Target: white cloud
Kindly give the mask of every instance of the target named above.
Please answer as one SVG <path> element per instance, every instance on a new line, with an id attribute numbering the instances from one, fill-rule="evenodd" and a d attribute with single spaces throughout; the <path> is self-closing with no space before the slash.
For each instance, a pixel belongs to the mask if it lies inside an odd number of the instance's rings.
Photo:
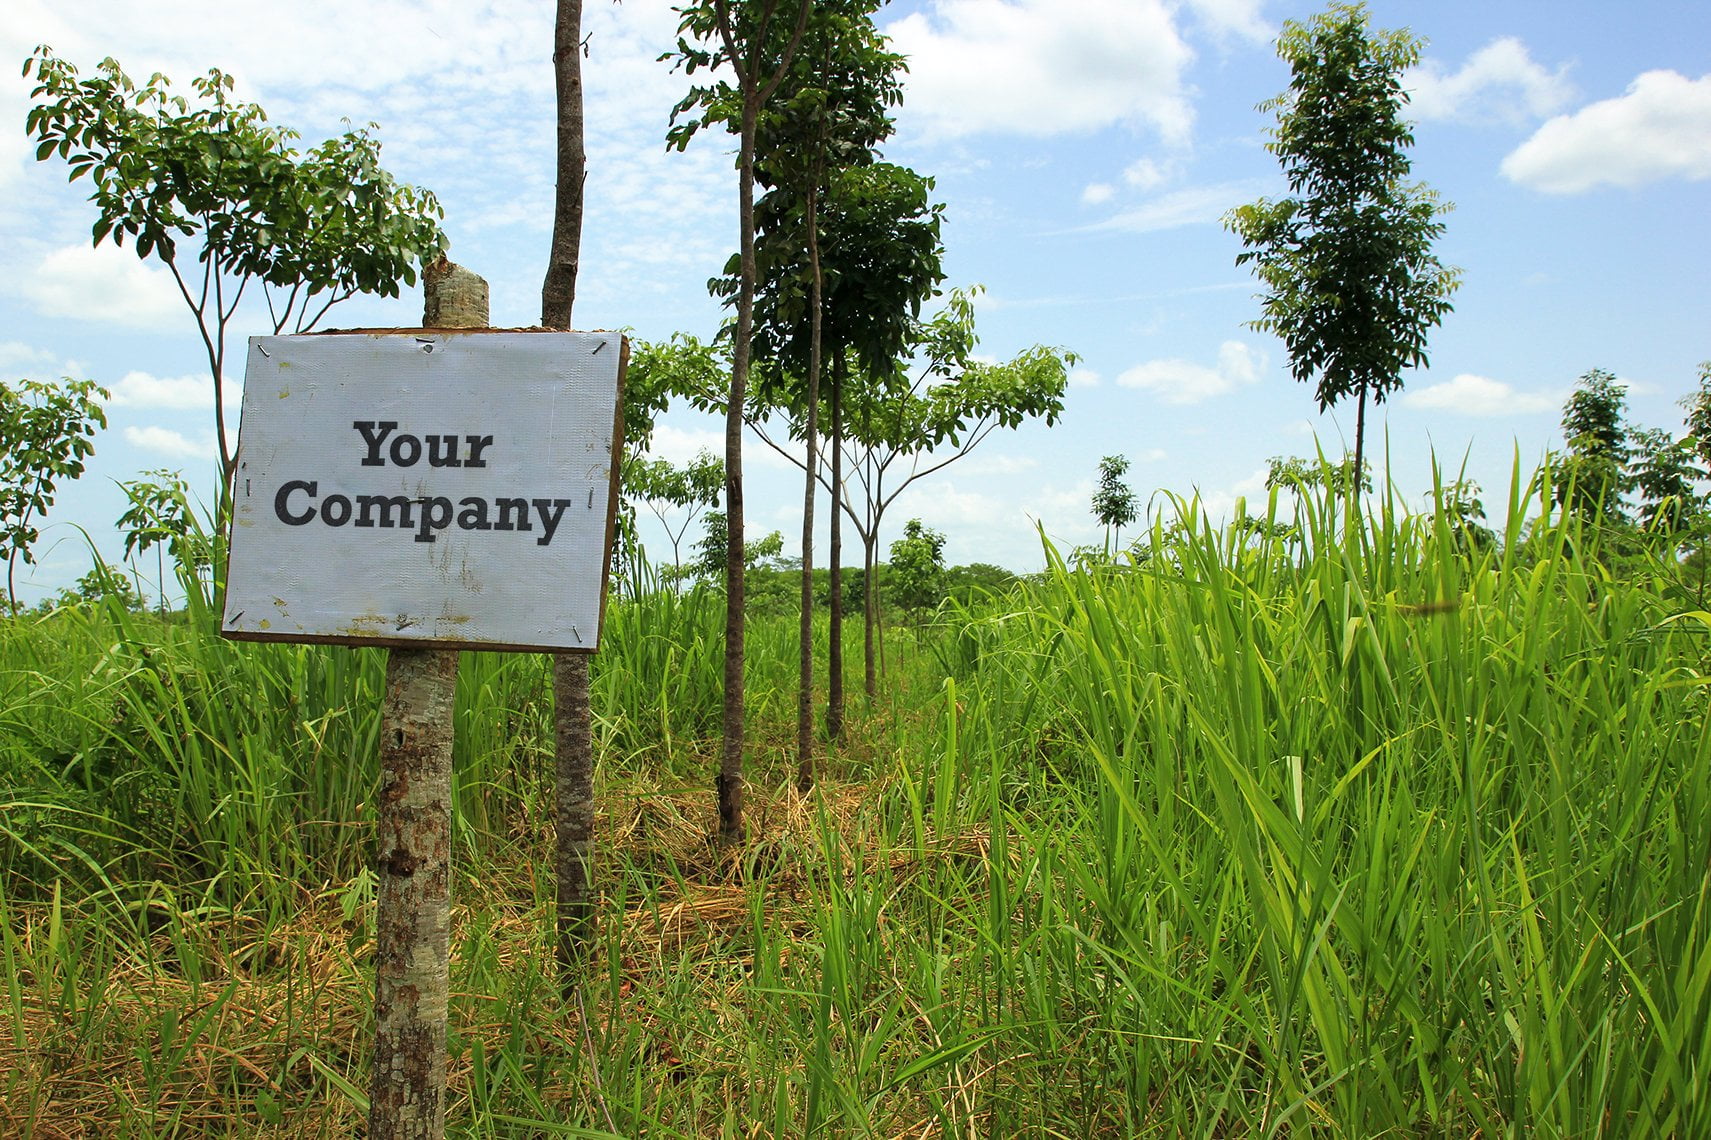
<path id="1" fill-rule="evenodd" d="M 1428 60 L 1403 77 L 1411 95 L 1410 110 L 1420 119 L 1520 122 L 1552 115 L 1568 103 L 1575 92 L 1567 77 L 1568 65 L 1549 71 L 1532 59 L 1525 45 L 1514 37 L 1502 37 L 1475 52 L 1460 69 L 1450 74 L 1437 60 Z"/>
<path id="2" fill-rule="evenodd" d="M 706 450 L 716 455 L 724 455 L 724 433 L 709 429 L 699 428 L 685 429 L 662 423 L 656 425 L 648 451 L 651 457 L 666 460 L 678 465 L 688 464 L 700 451 Z"/>
<path id="3" fill-rule="evenodd" d="M 1093 183 L 1085 187 L 1082 193 L 1081 199 L 1084 204 L 1095 205 L 1102 204 L 1110 200 L 1115 194 L 1115 188 L 1107 183 Z"/>
<path id="4" fill-rule="evenodd" d="M 1188 0 L 1188 5 L 1215 34 L 1224 35 L 1232 34 L 1254 42 L 1263 42 L 1272 38 L 1273 31 L 1260 16 L 1260 0 Z"/>
<path id="5" fill-rule="evenodd" d="M 380 0 L 356 6 L 332 0 L 302 0 L 287 17 L 255 0 L 235 0 L 211 9 L 197 0 L 165 0 L 143 7 L 117 0 L 81 0 L 69 6 L 45 0 L 6 0 L 0 27 L 0 58 L 21 59 L 43 41 L 88 73 L 103 55 L 114 53 L 134 79 L 162 70 L 187 95 L 190 80 L 216 64 L 236 78 L 238 98 L 261 101 L 275 121 L 302 130 L 304 146 L 346 129 L 342 119 L 379 122 L 387 167 L 404 180 L 431 186 L 445 204 L 454 257 L 466 258 L 493 281 L 496 317 L 516 299 L 539 294 L 539 267 L 511 255 L 521 241 L 533 250 L 551 219 L 552 142 L 551 7 L 525 0 Z M 581 300 L 634 314 L 636 296 L 672 293 L 717 271 L 735 234 L 732 210 L 735 175 L 725 135 L 718 131 L 683 154 L 667 153 L 661 141 L 667 115 L 690 81 L 656 58 L 674 45 L 677 17 L 668 4 L 590 4 L 583 20 L 590 50 L 584 73 L 589 159 Z M 63 163 L 53 160 L 18 180 L 26 190 L 51 196 L 50 208 L 23 215 L 16 195 L 0 194 L 0 249 L 19 253 L 18 228 L 26 225 L 58 242 L 88 232 L 89 210 L 63 184 Z M 0 122 L 22 123 L 29 85 L 8 79 L 0 72 Z M 16 141 L 0 131 L 0 168 Z M 18 151 L 18 169 L 34 168 L 33 151 Z M 27 278 L 31 262 L 11 266 L 14 280 Z"/>
<path id="6" fill-rule="evenodd" d="M 41 377 L 36 374 L 59 373 L 65 370 L 56 365 L 57 357 L 51 352 L 16 341 L 0 341 L 0 373 L 8 374 L 5 378 L 11 378 L 10 374 L 19 373 L 34 379 Z"/>
<path id="7" fill-rule="evenodd" d="M 1102 375 L 1095 370 L 1078 366 L 1070 369 L 1067 375 L 1067 384 L 1072 387 L 1085 387 L 1090 388 L 1099 386 L 1102 381 Z"/>
<path id="8" fill-rule="evenodd" d="M 998 453 L 989 454 L 978 452 L 957 461 L 957 472 L 962 478 L 979 477 L 988 477 L 1019 474 L 1036 469 L 1039 465 L 1037 460 L 1028 456 L 1009 455 Z"/>
<path id="9" fill-rule="evenodd" d="M 124 438 L 132 445 L 140 449 L 159 453 L 178 458 L 211 459 L 216 456 L 218 448 L 217 441 L 212 433 L 205 433 L 197 439 L 191 439 L 179 431 L 154 425 L 148 425 L 143 427 L 127 426 L 123 432 Z"/>
<path id="10" fill-rule="evenodd" d="M 1640 74 L 1622 96 L 1593 103 L 1571 114 L 1552 118 L 1502 162 L 1502 171 L 1510 180 L 1550 193 L 1580 193 L 1604 183 L 1629 188 L 1672 177 L 1699 180 L 1711 178 L 1711 74 L 1694 81 L 1674 71 L 1660 70 Z"/>
<path id="11" fill-rule="evenodd" d="M 1119 230 L 1127 232 L 1142 233 L 1218 222 L 1227 211 L 1259 195 L 1261 189 L 1257 183 L 1244 181 L 1187 188 L 1162 195 L 1088 228 L 1099 230 Z"/>
<path id="12" fill-rule="evenodd" d="M 1450 412 L 1468 416 L 1484 417 L 1532 414 L 1556 410 L 1561 400 L 1553 394 L 1519 392 L 1507 383 L 1470 373 L 1462 373 L 1448 381 L 1404 392 L 1400 400 L 1409 407 Z"/>
<path id="13" fill-rule="evenodd" d="M 904 122 L 919 118 L 930 133 L 952 137 L 989 132 L 1040 136 L 1091 131 L 1119 124 L 1150 126 L 1170 143 L 1185 143 L 1194 117 L 1183 75 L 1194 55 L 1177 32 L 1171 6 L 1161 0 L 937 0 L 926 10 L 913 13 L 886 27 L 896 49 L 909 57 Z"/>
<path id="14" fill-rule="evenodd" d="M 110 387 L 112 405 L 153 409 L 211 409 L 213 405 L 212 381 L 207 374 L 195 374 L 172 378 L 161 378 L 142 371 L 131 371 Z"/>
<path id="15" fill-rule="evenodd" d="M 42 315 L 88 320 L 140 328 L 156 328 L 166 323 L 187 321 L 182 299 L 168 271 L 143 264 L 131 250 L 104 244 L 99 247 L 75 245 L 52 251 L 18 287 Z"/>
<path id="16" fill-rule="evenodd" d="M 1149 362 L 1127 370 L 1117 378 L 1118 385 L 1146 390 L 1173 404 L 1194 404 L 1257 382 L 1265 365 L 1265 357 L 1240 341 L 1225 341 L 1221 347 L 1216 365 L 1211 367 L 1180 358 L 1163 359 Z"/>
<path id="17" fill-rule="evenodd" d="M 707 451 L 720 458 L 724 457 L 725 439 L 723 431 L 709 428 L 683 428 L 667 424 L 657 424 L 648 453 L 653 458 L 665 459 L 680 466 L 689 463 L 700 451 Z M 777 470 L 800 471 L 797 466 L 750 433 L 746 438 L 743 456 L 745 468 L 759 467 Z M 792 445 L 793 454 L 803 454 L 800 445 Z"/>
<path id="18" fill-rule="evenodd" d="M 1166 182 L 1174 179 L 1180 173 L 1181 165 L 1178 161 L 1167 161 L 1162 163 L 1152 158 L 1142 158 L 1131 164 L 1123 173 L 1124 182 L 1143 191 L 1154 189 Z"/>

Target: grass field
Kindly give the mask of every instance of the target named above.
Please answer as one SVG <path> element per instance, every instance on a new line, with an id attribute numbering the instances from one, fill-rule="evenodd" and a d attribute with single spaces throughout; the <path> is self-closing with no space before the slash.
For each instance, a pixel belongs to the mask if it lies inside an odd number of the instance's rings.
<path id="1" fill-rule="evenodd" d="M 449 1128 L 454 1136 L 1711 1136 L 1711 734 L 1706 711 L 1710 618 L 1664 566 L 1611 573 L 1590 534 L 1540 523 L 1537 499 L 1517 488 L 1491 548 L 1470 544 L 1450 521 L 1380 503 L 1352 536 L 1332 502 L 1302 503 L 1295 536 L 1246 540 L 1194 523 L 1154 533 L 1150 558 L 1125 569 L 1052 567 L 1039 581 L 891 635 L 881 698 L 852 700 L 851 736 L 810 798 L 792 793 L 794 618 L 757 622 L 750 640 L 752 842 L 735 852 L 711 846 L 722 603 L 707 592 L 615 603 L 594 672 L 602 900 L 597 951 L 579 998 L 562 999 L 551 962 L 550 674 L 536 655 L 465 655 L 459 680 Z M 377 651 L 219 642 L 195 604 L 184 622 L 94 609 L 0 625 L 0 1134 L 19 1137 L 350 1136 L 364 1119 L 371 993 L 371 809 L 383 661 Z"/>

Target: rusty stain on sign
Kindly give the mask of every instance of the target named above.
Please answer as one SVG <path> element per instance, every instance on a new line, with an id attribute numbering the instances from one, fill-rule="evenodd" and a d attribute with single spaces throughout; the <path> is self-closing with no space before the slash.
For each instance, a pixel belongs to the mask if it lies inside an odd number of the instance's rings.
<path id="1" fill-rule="evenodd" d="M 295 640 L 587 651 L 597 643 L 615 506 L 621 374 L 628 352 L 600 353 L 612 334 L 411 330 L 253 339 L 240 434 L 241 491 L 234 509 L 225 624 L 226 636 Z M 258 606 L 273 611 L 272 619 L 255 619 Z M 273 383 L 289 369 L 291 384 Z"/>

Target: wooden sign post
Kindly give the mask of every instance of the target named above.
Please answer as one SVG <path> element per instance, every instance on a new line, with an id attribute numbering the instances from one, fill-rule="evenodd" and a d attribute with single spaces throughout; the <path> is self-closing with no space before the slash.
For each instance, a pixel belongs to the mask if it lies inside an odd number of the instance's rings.
<path id="1" fill-rule="evenodd" d="M 485 281 L 444 263 L 427 273 L 426 329 L 252 338 L 246 377 L 222 635 L 242 639 L 390 646 L 382 718 L 378 804 L 375 1041 L 368 1136 L 377 1139 L 443 1137 L 448 979 L 452 721 L 458 649 L 526 649 L 592 653 L 598 645 L 622 451 L 620 391 L 628 347 L 618 334 L 489 330 Z"/>

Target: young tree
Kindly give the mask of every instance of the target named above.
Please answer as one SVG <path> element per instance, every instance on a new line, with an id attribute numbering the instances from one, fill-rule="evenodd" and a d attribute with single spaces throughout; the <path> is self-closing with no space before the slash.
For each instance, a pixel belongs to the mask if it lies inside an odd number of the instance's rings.
<path id="1" fill-rule="evenodd" d="M 1335 4 L 1306 24 L 1286 20 L 1276 48 L 1293 72 L 1289 90 L 1260 107 L 1278 114 L 1268 149 L 1278 157 L 1292 196 L 1240 206 L 1224 218 L 1246 247 L 1236 264 L 1251 263 L 1263 286 L 1262 315 L 1251 327 L 1279 335 L 1288 350 L 1292 375 L 1304 382 L 1318 376 L 1316 395 L 1321 411 L 1350 396 L 1356 397 L 1355 467 L 1364 470 L 1364 433 L 1367 399 L 1379 402 L 1402 385 L 1402 370 L 1427 363 L 1426 336 L 1452 308 L 1449 298 L 1459 282 L 1459 271 L 1442 265 L 1431 250 L 1445 226 L 1439 217 L 1448 209 L 1428 187 L 1407 181 L 1413 132 L 1401 114 L 1408 97 L 1400 75 L 1419 60 L 1422 43 L 1406 31 L 1372 31 L 1363 5 Z"/>
<path id="2" fill-rule="evenodd" d="M 1556 471 L 1555 498 L 1561 506 L 1589 522 L 1620 525 L 1628 520 L 1621 500 L 1629 488 L 1629 431 L 1626 421 L 1626 391 L 1609 372 L 1596 367 L 1581 376 L 1563 408 L 1561 428 L 1567 450 Z"/>
<path id="3" fill-rule="evenodd" d="M 593 785 L 594 764 L 587 653 L 564 653 L 554 657 L 556 917 L 557 945 L 562 987 L 568 995 L 574 988 L 578 970 L 591 944 L 597 903 L 593 882 L 595 804 Z M 581 0 L 557 0 L 552 54 L 556 97 L 556 186 L 553 230 L 542 290 L 541 324 L 548 329 L 571 329 L 579 265 L 586 163 L 581 65 Z"/>
<path id="4" fill-rule="evenodd" d="M 440 257 L 446 244 L 438 223 L 443 213 L 433 194 L 399 183 L 379 165 L 380 144 L 365 127 L 300 153 L 291 146 L 295 132 L 269 124 L 261 106 L 231 101 L 232 78 L 216 69 L 193 81 L 196 103 L 170 93 L 170 81 L 157 73 L 140 89 L 110 57 L 87 79 L 43 45 L 25 62 L 24 73 L 36 78 L 26 125 L 42 161 L 56 154 L 68 164 L 71 181 L 88 175 L 97 212 L 93 242 L 131 240 L 138 257 L 164 263 L 197 321 L 213 382 L 215 425 L 227 495 L 235 472 L 235 458 L 223 420 L 227 328 L 251 284 L 264 291 L 274 333 L 309 331 L 336 304 L 360 292 L 397 297 L 401 284 L 414 285 L 416 268 Z M 196 243 L 194 263 L 180 257 L 180 243 L 188 237 Z"/>
<path id="5" fill-rule="evenodd" d="M 755 344 L 757 357 L 775 364 L 768 374 L 782 381 L 803 378 L 798 391 L 777 383 L 756 393 L 762 405 L 792 404 L 800 408 L 807 459 L 804 478 L 798 636 L 799 661 L 797 726 L 798 790 L 805 794 L 813 784 L 813 554 L 826 279 L 821 253 L 822 203 L 844 183 L 841 171 L 874 162 L 877 145 L 894 130 L 888 109 L 900 102 L 902 57 L 890 52 L 872 20 L 876 0 L 818 0 L 778 102 L 762 114 L 757 141 L 756 176 L 769 190 L 757 204 L 757 302 Z M 731 297 L 741 265 L 732 263 L 718 289 Z M 833 280 L 841 279 L 841 266 L 833 262 Z"/>
<path id="6" fill-rule="evenodd" d="M 1698 462 L 1692 436 L 1676 439 L 1664 428 L 1635 429 L 1630 435 L 1632 455 L 1630 467 L 1632 482 L 1641 499 L 1638 522 L 1641 528 L 1673 548 L 1679 539 L 1702 514 L 1702 498 L 1696 490 L 1696 483 L 1707 476 Z"/>
<path id="7" fill-rule="evenodd" d="M 719 511 L 709 511 L 703 517 L 703 535 L 693 546 L 694 556 L 688 566 L 689 571 L 698 577 L 712 581 L 721 580 L 723 575 L 725 552 L 728 546 L 728 523 L 726 513 Z M 745 542 L 743 559 L 745 574 L 757 570 L 770 568 L 779 559 L 783 546 L 782 533 L 774 530 L 761 539 Z"/>
<path id="8" fill-rule="evenodd" d="M 679 467 L 663 459 L 641 460 L 625 469 L 624 476 L 628 483 L 626 492 L 646 504 L 665 530 L 673 548 L 673 579 L 681 579 L 684 569 L 681 554 L 682 540 L 687 531 L 706 509 L 717 506 L 724 481 L 723 463 L 709 451 L 702 450 L 686 465 Z M 679 521 L 674 524 L 669 514 L 680 513 Z"/>
<path id="9" fill-rule="evenodd" d="M 147 599 L 121 569 L 98 561 L 91 570 L 78 578 L 74 586 L 60 589 L 52 599 L 44 599 L 36 606 L 36 613 L 45 615 L 56 610 L 70 609 L 107 602 L 115 604 L 127 612 L 140 612 L 146 607 Z"/>
<path id="10" fill-rule="evenodd" d="M 66 380 L 56 383 L 23 379 L 14 384 L 0 383 L 0 538 L 6 549 L 8 604 L 13 613 L 18 609 L 14 575 L 18 561 L 33 563 L 32 547 L 39 535 L 36 524 L 53 503 L 59 479 L 78 479 L 94 449 L 93 436 L 107 424 L 103 404 L 109 393 L 91 381 Z"/>
<path id="11" fill-rule="evenodd" d="M 876 693 L 877 559 L 879 532 L 887 509 L 908 487 L 970 453 L 999 428 L 1014 429 L 1030 418 L 1043 418 L 1050 426 L 1062 411 L 1068 369 L 1076 360 L 1074 354 L 1036 345 L 1004 363 L 990 364 L 971 359 L 976 343 L 972 291 L 955 290 L 943 310 L 925 322 L 901 316 L 904 344 L 894 355 L 870 359 L 852 349 L 832 358 L 834 377 L 845 374 L 833 387 L 834 446 L 829 464 L 824 458 L 816 476 L 842 510 L 833 516 L 850 520 L 863 544 L 866 691 Z M 798 412 L 787 408 L 783 430 L 761 417 L 750 422 L 765 443 L 801 468 L 805 460 L 788 443 L 800 435 Z M 838 310 L 835 319 L 871 322 L 861 343 L 873 348 L 884 341 L 877 327 L 896 316 L 883 306 L 856 308 L 857 318 Z M 832 569 L 833 629 L 837 631 L 842 599 L 835 529 Z M 842 424 L 842 393 L 848 387 L 851 406 L 847 434 Z M 834 658 L 833 693 L 841 698 L 840 663 Z M 853 455 L 846 478 L 840 458 L 846 446 Z M 900 365 L 904 358 L 921 362 L 912 376 Z M 847 369 L 852 355 L 859 370 L 852 376 Z"/>
<path id="12" fill-rule="evenodd" d="M 1711 360 L 1699 364 L 1698 389 L 1680 402 L 1686 411 L 1686 422 L 1688 437 L 1701 463 L 1711 468 Z"/>
<path id="13" fill-rule="evenodd" d="M 157 584 L 161 613 L 165 613 L 164 555 L 170 553 L 180 585 L 187 593 L 205 591 L 204 573 L 213 568 L 217 559 L 215 541 L 198 520 L 191 500 L 190 489 L 180 472 L 160 469 L 141 472 L 143 477 L 120 484 L 129 505 L 116 524 L 125 535 L 124 556 L 128 560 L 152 547 L 157 550 Z"/>
<path id="14" fill-rule="evenodd" d="M 911 519 L 906 522 L 903 536 L 891 544 L 887 584 L 894 603 L 904 610 L 918 613 L 936 607 L 945 597 L 944 534 L 923 525 L 919 519 Z"/>
<path id="15" fill-rule="evenodd" d="M 1339 498 L 1349 495 L 1355 487 L 1355 460 L 1352 454 L 1346 453 L 1341 461 L 1334 464 L 1321 454 L 1315 458 L 1275 456 L 1268 460 L 1268 473 L 1265 486 L 1268 490 L 1280 487 L 1302 490 L 1306 489 L 1325 488 Z M 1362 492 L 1370 491 L 1372 486 L 1370 466 L 1363 462 L 1359 479 L 1359 488 Z"/>
<path id="16" fill-rule="evenodd" d="M 726 843 L 741 841 L 743 833 L 744 687 L 743 536 L 744 520 L 742 432 L 750 364 L 756 272 L 754 206 L 756 136 L 760 112 L 783 81 L 806 26 L 813 0 L 697 0 L 681 8 L 676 58 L 687 73 L 734 71 L 736 86 L 723 79 L 694 89 L 674 109 L 667 144 L 682 150 L 699 130 L 717 123 L 738 134 L 740 273 L 730 383 L 726 403 L 726 506 L 728 516 L 726 626 L 721 760 L 716 783 L 720 817 L 719 836 Z M 779 19 L 781 6 L 796 19 Z"/>
<path id="17" fill-rule="evenodd" d="M 1106 530 L 1106 553 L 1108 557 L 1119 542 L 1122 527 L 1133 523 L 1139 515 L 1139 505 L 1136 495 L 1122 477 L 1130 467 L 1128 459 L 1120 454 L 1102 458 L 1099 464 L 1099 482 L 1092 501 L 1092 511 L 1096 519 Z"/>
<path id="18" fill-rule="evenodd" d="M 1488 524 L 1480 485 L 1475 481 L 1462 478 L 1434 486 L 1432 494 L 1434 510 L 1448 528 L 1458 552 L 1466 558 L 1493 549 L 1497 543 L 1497 536 Z"/>
<path id="19" fill-rule="evenodd" d="M 909 487 L 971 453 L 998 429 L 1016 429 L 1029 419 L 1042 419 L 1049 427 L 1062 412 L 1068 372 L 1075 354 L 1036 345 L 999 364 L 972 359 L 976 342 L 971 294 L 953 291 L 945 309 L 928 322 L 916 322 L 905 355 L 924 362 L 911 378 L 900 369 L 866 377 L 852 390 L 849 423 L 850 475 L 840 480 L 835 468 L 830 483 L 863 544 L 866 579 L 864 594 L 864 644 L 865 692 L 875 695 L 879 601 L 875 571 L 880 532 L 886 510 Z"/>

